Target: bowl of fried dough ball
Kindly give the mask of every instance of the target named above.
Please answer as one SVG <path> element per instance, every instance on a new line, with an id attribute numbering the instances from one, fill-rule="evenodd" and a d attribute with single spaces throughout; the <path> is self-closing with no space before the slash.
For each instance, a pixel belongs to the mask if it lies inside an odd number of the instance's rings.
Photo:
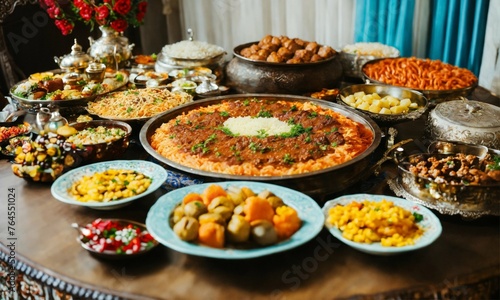
<path id="1" fill-rule="evenodd" d="M 315 41 L 309 41 L 299 38 L 291 38 L 287 36 L 277 36 L 267 35 L 261 40 L 240 45 L 234 48 L 233 57 L 226 67 L 227 84 L 238 92 L 243 93 L 274 93 L 301 94 L 334 87 L 336 83 L 342 74 L 342 67 L 338 58 L 338 54 L 331 46 L 319 44 Z"/>

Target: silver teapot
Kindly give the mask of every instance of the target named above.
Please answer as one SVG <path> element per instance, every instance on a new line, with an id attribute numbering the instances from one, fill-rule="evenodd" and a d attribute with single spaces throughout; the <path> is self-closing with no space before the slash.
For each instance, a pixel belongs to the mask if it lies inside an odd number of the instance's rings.
<path id="1" fill-rule="evenodd" d="M 58 64 L 60 68 L 65 70 L 67 72 L 72 72 L 83 73 L 89 64 L 93 59 L 92 57 L 83 51 L 81 46 L 78 44 L 75 38 L 74 45 L 70 48 L 72 49 L 71 53 L 60 57 L 55 56 L 54 61 Z"/>
<path id="2" fill-rule="evenodd" d="M 36 115 L 36 121 L 37 131 L 39 132 L 43 131 L 56 133 L 58 128 L 68 124 L 67 119 L 62 116 L 59 111 L 59 108 L 55 106 L 49 107 L 41 107 Z"/>
<path id="3" fill-rule="evenodd" d="M 132 54 L 132 50 L 135 44 L 129 44 L 128 39 L 109 27 L 102 26 L 98 28 L 102 31 L 102 35 L 99 39 L 95 40 L 91 37 L 89 37 L 90 47 L 88 51 L 91 57 L 110 68 L 117 69 L 125 62 L 131 58 Z"/>

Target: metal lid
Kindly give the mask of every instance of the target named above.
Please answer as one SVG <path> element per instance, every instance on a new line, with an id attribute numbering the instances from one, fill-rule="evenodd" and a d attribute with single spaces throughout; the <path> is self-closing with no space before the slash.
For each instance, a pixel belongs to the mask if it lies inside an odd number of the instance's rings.
<path id="1" fill-rule="evenodd" d="M 441 103 L 437 105 L 433 111 L 436 118 L 453 124 L 475 128 L 485 128 L 483 129 L 492 128 L 500 128 L 500 107 L 487 103 L 464 99 L 462 100 L 455 100 Z"/>
<path id="2" fill-rule="evenodd" d="M 71 53 L 59 58 L 55 57 L 55 61 L 59 64 L 60 67 L 65 69 L 70 68 L 83 68 L 87 67 L 88 63 L 93 60 L 92 57 L 83 51 L 81 46 L 78 44 L 75 38 L 74 45 L 70 48 L 72 49 Z"/>
<path id="3" fill-rule="evenodd" d="M 218 64 L 223 60 L 226 53 L 222 47 L 204 42 L 194 40 L 193 30 L 188 29 L 188 33 L 189 39 L 172 44 L 164 46 L 158 56 L 157 55 L 156 65 L 171 66 L 187 67 L 187 68 L 191 67 L 204 66 L 212 64 Z"/>

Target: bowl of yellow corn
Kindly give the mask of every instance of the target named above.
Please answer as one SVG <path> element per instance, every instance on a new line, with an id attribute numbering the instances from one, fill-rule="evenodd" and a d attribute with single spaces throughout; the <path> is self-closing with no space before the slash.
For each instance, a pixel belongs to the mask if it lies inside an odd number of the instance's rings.
<path id="1" fill-rule="evenodd" d="M 420 249 L 430 245 L 440 236 L 442 229 L 440 221 L 429 209 L 404 199 L 384 195 L 354 194 L 339 197 L 326 202 L 322 209 L 325 216 L 325 225 L 333 236 L 354 249 L 367 253 L 377 255 L 391 255 Z"/>
<path id="2" fill-rule="evenodd" d="M 51 187 L 51 192 L 54 198 L 62 202 L 73 205 L 84 206 L 95 209 L 106 210 L 119 208 L 129 204 L 155 191 L 166 181 L 168 174 L 166 170 L 161 166 L 152 162 L 140 160 L 116 160 L 89 164 L 72 170 L 64 174 L 55 180 Z"/>

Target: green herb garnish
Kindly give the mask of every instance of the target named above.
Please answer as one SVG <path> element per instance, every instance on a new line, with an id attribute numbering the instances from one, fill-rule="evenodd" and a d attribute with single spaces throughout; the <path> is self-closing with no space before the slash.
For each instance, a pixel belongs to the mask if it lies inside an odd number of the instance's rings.
<path id="1" fill-rule="evenodd" d="M 294 163 L 295 161 L 291 155 L 287 153 L 287 154 L 284 155 L 283 160 L 285 163 L 290 164 Z"/>
<path id="2" fill-rule="evenodd" d="M 423 220 L 424 219 L 423 215 L 415 212 L 414 211 L 413 215 L 415 219 L 415 223 L 416 221 L 417 223 Z"/>

